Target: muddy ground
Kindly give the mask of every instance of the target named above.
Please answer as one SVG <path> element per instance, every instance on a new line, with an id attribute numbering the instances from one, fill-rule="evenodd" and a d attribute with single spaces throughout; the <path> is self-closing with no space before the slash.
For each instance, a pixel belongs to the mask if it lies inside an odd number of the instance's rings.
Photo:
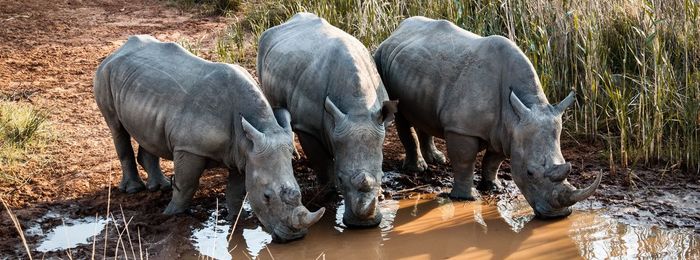
<path id="1" fill-rule="evenodd" d="M 224 199 L 225 173 L 222 169 L 205 172 L 193 204 L 193 213 L 171 218 L 160 214 L 171 197 L 169 192 L 146 192 L 130 195 L 120 193 L 116 188 L 121 174 L 108 130 L 100 115 L 92 95 L 92 74 L 101 60 L 133 34 L 150 34 L 163 41 L 180 41 L 184 39 L 202 44 L 204 58 L 213 58 L 206 49 L 213 47 L 217 36 L 234 18 L 203 15 L 193 11 L 184 11 L 165 1 L 127 0 L 112 1 L 100 0 L 91 1 L 71 0 L 43 1 L 32 0 L 18 1 L 0 0 L 0 97 L 18 102 L 28 102 L 48 112 L 56 139 L 43 155 L 48 163 L 30 163 L 26 166 L 32 177 L 28 183 L 19 185 L 0 185 L 0 195 L 10 206 L 24 228 L 51 210 L 67 217 L 103 216 L 109 206 L 116 218 L 123 213 L 131 222 L 132 233 L 139 230 L 143 246 L 153 258 L 176 257 L 193 250 L 189 242 L 190 227 L 201 224 L 216 206 L 216 201 Z M 603 183 L 596 195 L 584 203 L 592 208 L 606 208 L 610 214 L 632 223 L 648 223 L 662 226 L 691 228 L 700 233 L 700 181 L 674 167 L 660 167 L 656 169 L 635 169 L 632 173 L 610 172 L 603 144 L 578 141 L 566 134 L 562 141 L 564 156 L 572 163 L 574 171 L 569 179 L 576 187 L 592 183 L 596 171 L 604 170 Z M 397 198 L 411 191 L 418 192 L 440 192 L 450 187 L 449 166 L 431 166 L 429 172 L 418 174 L 399 171 L 403 150 L 392 127 L 386 140 L 384 170 L 388 173 L 385 182 L 386 196 Z M 0 212 L 0 256 L 21 256 L 25 253 L 7 212 L 3 208 Z M 325 201 L 315 196 L 317 188 L 306 159 L 302 158 L 295 163 L 300 184 L 304 188 L 304 200 L 310 207 L 329 206 L 338 201 Z M 514 189 L 506 162 L 498 174 L 510 191 Z M 71 256 L 82 258 L 91 254 L 91 246 L 82 246 L 71 251 Z M 48 218 L 41 221 L 41 229 L 46 230 L 61 224 L 60 218 Z M 172 175 L 172 162 L 162 162 L 166 175 Z M 38 237 L 28 237 L 29 248 L 36 248 Z M 66 252 L 53 252 L 44 256 L 67 257 Z M 97 248 L 103 248 L 104 239 L 98 238 Z M 108 246 L 107 255 L 114 255 L 113 246 Z M 109 238 L 108 243 L 115 245 L 115 238 Z M 437 144 L 444 152 L 444 142 Z M 42 256 L 34 250 L 33 255 Z"/>

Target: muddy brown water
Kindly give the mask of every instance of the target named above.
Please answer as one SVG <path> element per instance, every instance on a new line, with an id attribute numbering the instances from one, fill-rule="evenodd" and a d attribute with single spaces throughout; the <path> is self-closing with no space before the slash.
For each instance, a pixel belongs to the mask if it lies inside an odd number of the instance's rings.
<path id="1" fill-rule="evenodd" d="M 348 259 L 487 259 L 582 259 L 635 258 L 700 259 L 700 235 L 689 229 L 665 229 L 649 226 L 623 224 L 605 215 L 601 209 L 595 210 L 580 205 L 569 218 L 553 221 L 542 221 L 533 219 L 532 211 L 521 196 L 510 200 L 499 200 L 468 202 L 454 202 L 446 198 L 417 194 L 405 200 L 387 200 L 380 202 L 384 218 L 379 228 L 360 230 L 347 230 L 341 223 L 343 205 L 339 205 L 337 212 L 327 211 L 322 221 L 311 227 L 305 239 L 285 244 L 272 244 L 270 236 L 257 226 L 238 226 L 229 243 L 227 238 L 230 225 L 220 221 L 218 225 L 214 216 L 201 229 L 193 231 L 193 244 L 198 251 L 184 256 L 192 259 L 207 256 L 223 259 Z"/>

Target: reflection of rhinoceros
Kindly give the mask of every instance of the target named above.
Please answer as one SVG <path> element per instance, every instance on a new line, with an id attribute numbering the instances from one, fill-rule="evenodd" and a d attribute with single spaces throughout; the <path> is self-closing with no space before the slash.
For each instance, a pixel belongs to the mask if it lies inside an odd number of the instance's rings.
<path id="1" fill-rule="evenodd" d="M 124 45 L 101 63 L 94 78 L 94 92 L 97 103 L 111 131 L 123 172 L 120 189 L 131 193 L 145 188 L 137 172 L 136 161 L 149 173 L 148 189 L 153 190 L 170 188 L 170 184 L 162 175 L 158 157 L 174 160 L 175 176 L 172 198 L 164 214 L 181 213 L 187 209 L 199 183 L 199 178 L 206 167 L 223 166 L 245 172 L 245 176 L 235 171 L 230 171 L 227 195 L 230 210 L 236 213 L 247 189 L 251 206 L 264 226 L 279 242 L 302 237 L 308 228 L 320 218 L 324 211 L 310 213 L 301 203 L 299 186 L 294 178 L 291 161 L 293 145 L 288 112 L 281 110 L 273 112 L 251 75 L 239 66 L 208 62 L 189 53 L 177 44 L 160 42 L 149 36 L 133 36 Z M 137 160 L 134 159 L 130 136 L 139 144 Z"/>
<path id="2" fill-rule="evenodd" d="M 427 167 L 426 162 L 444 162 L 445 158 L 434 146 L 433 135 L 445 139 L 451 164 L 454 168 L 454 187 L 450 195 L 454 197 L 473 200 L 472 189 L 474 167 L 477 153 L 486 148 L 483 164 L 483 182 L 479 186 L 480 190 L 497 188 L 494 182 L 499 165 L 507 157 L 511 157 L 512 177 L 539 218 L 567 216 L 571 212 L 569 206 L 593 194 L 600 181 L 600 173 L 593 185 L 579 191 L 565 180 L 571 169 L 561 154 L 559 140 L 562 127 L 562 113 L 574 100 L 573 93 L 558 105 L 550 105 L 544 94 L 534 68 L 519 48 L 506 38 L 498 36 L 482 37 L 466 31 L 447 21 L 439 21 L 421 17 L 413 17 L 403 21 L 397 30 L 380 45 L 374 56 L 380 74 L 391 98 L 398 98 L 400 102 L 397 117 L 397 127 L 400 139 L 406 151 L 405 168 L 422 171 Z M 416 129 L 418 140 L 411 134 L 411 126 Z"/>
<path id="3" fill-rule="evenodd" d="M 358 40 L 314 15 L 307 13 L 299 13 L 283 24 L 269 29 L 260 37 L 257 67 L 262 89 L 273 107 L 279 106 L 289 109 L 292 117 L 292 125 L 299 138 L 302 147 L 314 166 L 314 170 L 323 184 L 332 184 L 335 180 L 346 201 L 344 221 L 347 226 L 377 226 L 381 219 L 381 214 L 376 209 L 382 174 L 382 148 L 385 135 L 385 126 L 393 117 L 397 104 L 389 100 L 370 54 Z"/>

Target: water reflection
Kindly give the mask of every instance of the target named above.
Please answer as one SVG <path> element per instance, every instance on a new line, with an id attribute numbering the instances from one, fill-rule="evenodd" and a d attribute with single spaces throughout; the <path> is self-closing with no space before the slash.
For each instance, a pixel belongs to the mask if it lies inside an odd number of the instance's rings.
<path id="1" fill-rule="evenodd" d="M 55 227 L 46 234 L 43 233 L 39 224 L 37 224 L 27 230 L 27 236 L 43 236 L 42 243 L 35 249 L 40 252 L 46 252 L 64 250 L 74 248 L 82 244 L 88 244 L 94 236 L 100 233 L 104 228 L 107 220 L 102 218 L 98 219 L 94 217 L 85 217 L 87 218 L 75 219 L 63 219 L 63 224 L 59 226 Z M 58 216 L 57 214 L 50 212 L 41 219 L 47 218 L 47 216 Z"/>
<path id="2" fill-rule="evenodd" d="M 676 230 L 669 230 L 653 227 L 632 226 L 619 223 L 609 218 L 594 214 L 581 214 L 572 221 L 570 235 L 577 244 L 580 250 L 580 255 L 589 259 L 599 259 L 622 258 L 628 259 L 639 258 L 670 259 L 700 259 L 700 241 L 698 235 L 689 230 L 680 229 Z"/>
<path id="3" fill-rule="evenodd" d="M 315 259 L 320 256 L 332 259 L 433 259 L 452 258 L 501 259 L 544 258 L 548 259 L 577 258 L 667 258 L 700 259 L 700 247 L 698 235 L 689 230 L 667 230 L 656 228 L 627 226 L 603 216 L 597 211 L 578 210 L 568 218 L 556 221 L 541 221 L 532 219 L 532 211 L 521 196 L 511 200 L 503 199 L 496 201 L 454 202 L 447 198 L 436 198 L 430 195 L 419 195 L 410 199 L 398 201 L 384 200 L 380 205 L 384 218 L 379 228 L 356 230 L 346 230 L 342 222 L 343 205 L 339 205 L 336 214 L 328 214 L 318 223 L 310 228 L 308 235 L 302 240 L 286 244 L 270 243 L 269 235 L 257 227 L 246 227 L 242 232 L 236 231 L 229 246 L 230 253 L 222 259 L 230 259 L 230 255 L 271 259 L 271 255 L 278 259 Z"/>

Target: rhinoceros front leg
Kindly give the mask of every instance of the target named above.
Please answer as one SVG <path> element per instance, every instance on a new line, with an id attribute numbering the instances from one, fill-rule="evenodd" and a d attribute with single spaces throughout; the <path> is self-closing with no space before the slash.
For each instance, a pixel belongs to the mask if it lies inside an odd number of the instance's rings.
<path id="1" fill-rule="evenodd" d="M 165 177 L 162 172 L 159 162 L 159 157 L 156 156 L 139 146 L 137 158 L 138 163 L 147 171 L 148 175 L 148 179 L 146 187 L 151 191 L 161 190 L 166 191 L 171 189 L 171 184 Z"/>
<path id="2" fill-rule="evenodd" d="M 503 154 L 487 150 L 482 161 L 482 169 L 481 171 L 482 179 L 477 188 L 479 191 L 483 191 L 500 192 L 501 187 L 496 180 L 499 167 L 502 162 L 505 158 Z"/>
<path id="3" fill-rule="evenodd" d="M 242 216 L 240 217 L 245 217 L 246 212 L 240 210 L 244 202 L 246 192 L 245 183 L 245 174 L 240 172 L 235 169 L 229 169 L 228 180 L 226 191 L 226 200 L 228 212 L 227 220 L 234 220 L 240 211 Z"/>
<path id="4" fill-rule="evenodd" d="M 172 215 L 185 212 L 188 208 L 191 201 L 199 185 L 199 179 L 206 166 L 206 159 L 197 155 L 185 152 L 178 151 L 174 153 L 174 168 L 175 172 L 173 180 L 173 188 L 172 199 L 163 214 Z"/>
<path id="5" fill-rule="evenodd" d="M 421 153 L 418 146 L 418 140 L 416 134 L 412 128 L 411 124 L 398 112 L 395 116 L 396 127 L 399 138 L 405 150 L 405 156 L 402 168 L 407 171 L 422 172 L 426 170 L 428 166 Z"/>
<path id="6" fill-rule="evenodd" d="M 446 158 L 444 154 L 436 148 L 434 141 L 434 137 L 428 134 L 423 131 L 418 130 L 417 132 L 419 141 L 420 142 L 419 146 L 423 157 L 427 164 L 446 164 Z"/>
<path id="7" fill-rule="evenodd" d="M 479 139 L 474 137 L 447 132 L 445 135 L 447 144 L 448 155 L 453 168 L 453 173 L 454 179 L 453 188 L 450 194 L 450 197 L 456 199 L 471 200 L 475 200 L 474 191 L 472 190 L 473 184 L 473 179 L 476 157 L 479 150 Z"/>
<path id="8" fill-rule="evenodd" d="M 130 134 L 117 122 L 108 122 L 112 135 L 117 154 L 120 161 L 123 175 L 119 187 L 122 192 L 133 193 L 139 192 L 146 187 L 138 174 L 138 172 L 131 142 Z"/>
<path id="9" fill-rule="evenodd" d="M 313 135 L 303 132 L 298 132 L 297 135 L 303 150 L 307 157 L 310 161 L 313 169 L 321 186 L 324 187 L 324 192 L 331 193 L 335 191 L 334 173 L 332 157 L 319 140 Z"/>

